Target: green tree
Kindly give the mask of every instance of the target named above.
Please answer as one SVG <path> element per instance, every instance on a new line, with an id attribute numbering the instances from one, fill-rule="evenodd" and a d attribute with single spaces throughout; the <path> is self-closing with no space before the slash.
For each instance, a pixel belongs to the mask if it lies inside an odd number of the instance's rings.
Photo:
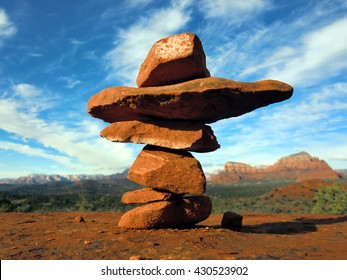
<path id="1" fill-rule="evenodd" d="M 314 205 L 311 212 L 315 214 L 324 214 L 343 215 L 347 215 L 347 190 L 342 188 L 338 185 L 334 184 L 333 186 L 329 187 L 320 187 L 317 193 L 314 198 Z"/>
<path id="2" fill-rule="evenodd" d="M 13 206 L 11 202 L 11 201 L 4 197 L 1 197 L 0 200 L 0 213 L 7 212 L 11 212 L 13 210 Z"/>

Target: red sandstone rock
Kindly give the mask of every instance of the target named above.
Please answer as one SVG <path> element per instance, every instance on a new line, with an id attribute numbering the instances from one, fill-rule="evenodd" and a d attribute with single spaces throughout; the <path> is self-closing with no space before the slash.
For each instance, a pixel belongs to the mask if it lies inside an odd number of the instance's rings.
<path id="1" fill-rule="evenodd" d="M 211 78 L 204 78 L 173 85 L 158 87 L 135 88 L 122 86 L 105 89 L 90 98 L 88 105 L 88 113 L 107 122 L 111 122 L 135 120 L 150 120 L 154 118 L 158 118 L 182 120 L 191 120 L 200 121 L 204 123 L 211 123 L 226 118 L 239 116 L 256 109 L 274 103 L 283 101 L 291 97 L 294 89 L 289 85 L 278 81 L 269 80 L 254 82 L 240 82 L 219 78 Z"/>
<path id="2" fill-rule="evenodd" d="M 224 172 L 232 173 L 236 173 L 240 174 L 245 173 L 257 173 L 258 171 L 258 169 L 249 165 L 244 163 L 234 162 L 227 162 L 224 167 Z"/>
<path id="3" fill-rule="evenodd" d="M 235 231 L 241 231 L 242 227 L 242 224 L 243 216 L 239 214 L 232 212 L 225 212 L 223 215 L 221 223 L 221 225 L 223 228 L 227 228 L 232 230 Z"/>
<path id="4" fill-rule="evenodd" d="M 246 164 L 241 163 L 229 162 L 226 163 L 223 171 L 218 174 L 211 177 L 211 181 L 218 183 L 227 183 L 236 182 L 240 180 L 252 180 L 275 179 L 293 179 L 297 181 L 303 181 L 312 179 L 335 180 L 341 178 L 324 160 L 312 156 L 305 152 L 300 152 L 302 153 L 295 154 L 281 158 L 273 165 L 263 168 L 256 168 Z"/>
<path id="5" fill-rule="evenodd" d="M 122 203 L 126 204 L 130 204 L 145 203 L 157 201 L 166 201 L 170 200 L 176 196 L 172 193 L 161 191 L 157 191 L 150 188 L 146 188 L 137 190 L 131 191 L 129 191 L 123 194 L 121 201 Z"/>
<path id="6" fill-rule="evenodd" d="M 76 216 L 74 220 L 74 221 L 78 223 L 85 222 L 84 218 L 81 216 Z"/>
<path id="7" fill-rule="evenodd" d="M 125 213 L 121 218 L 118 225 L 121 228 L 131 228 L 136 229 L 147 228 L 145 229 L 154 228 L 184 227 L 193 225 L 208 218 L 211 213 L 212 205 L 208 196 L 193 196 L 171 201 L 154 202 L 133 209 Z"/>
<path id="8" fill-rule="evenodd" d="M 144 62 L 142 63 L 136 82 L 139 87 L 144 87 L 159 86 L 173 84 L 199 78 L 209 77 L 210 74 L 206 67 L 206 59 L 202 44 L 197 35 L 190 33 L 183 33 L 161 39 L 154 44 L 148 54 Z"/>
<path id="9" fill-rule="evenodd" d="M 204 125 L 198 122 L 163 120 L 149 122 L 131 121 L 117 122 L 113 123 L 104 129 L 100 134 L 103 137 L 114 142 L 129 142 L 143 144 L 147 144 L 175 149 L 181 149 L 198 152 L 208 152 L 216 150 L 220 147 L 215 136 L 210 126 Z"/>
<path id="10" fill-rule="evenodd" d="M 334 171 L 331 168 L 325 161 L 320 159 L 316 157 L 313 157 L 309 154 L 305 152 L 300 153 L 281 158 L 273 165 L 267 168 L 267 172 L 275 172 L 278 177 L 289 178 L 294 178 L 298 181 L 304 181 L 312 179 L 320 179 L 335 180 L 340 178 L 338 174 Z"/>
<path id="11" fill-rule="evenodd" d="M 144 186 L 156 189 L 166 190 L 178 194 L 202 194 L 205 192 L 206 184 L 206 179 L 201 166 L 199 162 L 188 152 L 180 150 L 175 150 L 146 145 L 140 153 L 129 170 L 128 175 L 128 179 Z"/>

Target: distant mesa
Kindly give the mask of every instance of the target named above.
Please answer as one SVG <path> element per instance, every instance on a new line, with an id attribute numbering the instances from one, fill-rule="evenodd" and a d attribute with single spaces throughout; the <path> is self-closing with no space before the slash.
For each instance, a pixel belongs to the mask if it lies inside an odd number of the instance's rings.
<path id="1" fill-rule="evenodd" d="M 16 178 L 6 178 L 0 179 L 0 184 L 10 184 L 33 185 L 41 185 L 50 183 L 67 182 L 76 182 L 96 180 L 96 181 L 101 180 L 107 180 L 112 181 L 110 180 L 126 179 L 127 177 L 128 169 L 127 169 L 121 173 L 118 173 L 110 175 L 96 175 L 74 174 L 70 175 L 48 174 L 31 174 L 27 176 L 24 176 Z"/>
<path id="2" fill-rule="evenodd" d="M 27 176 L 17 177 L 19 178 L 0 179 L 0 184 L 19 184 L 30 185 L 37 184 L 37 185 L 50 183 L 57 182 L 74 182 L 90 180 L 95 180 L 99 179 L 104 176 L 102 175 L 69 175 L 49 174 L 51 175 L 43 174 L 31 174 Z"/>
<path id="3" fill-rule="evenodd" d="M 347 177 L 347 169 L 336 169 L 335 171 L 338 175 L 339 173 L 339 176 L 343 177 Z"/>
<path id="4" fill-rule="evenodd" d="M 313 179 L 334 180 L 341 178 L 341 175 L 334 171 L 325 161 L 313 156 L 306 152 L 299 152 L 301 153 L 294 154 L 281 158 L 273 165 L 262 168 L 257 168 L 244 163 L 231 162 L 227 162 L 224 167 L 223 171 L 221 171 L 216 175 L 210 176 L 210 181 L 216 183 L 233 183 L 241 181 L 254 180 L 274 179 L 302 181 Z"/>

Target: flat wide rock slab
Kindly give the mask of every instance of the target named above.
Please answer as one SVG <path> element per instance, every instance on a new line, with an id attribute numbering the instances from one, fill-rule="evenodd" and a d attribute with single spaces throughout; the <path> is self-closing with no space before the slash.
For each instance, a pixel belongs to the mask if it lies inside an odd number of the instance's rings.
<path id="1" fill-rule="evenodd" d="M 120 86 L 105 89 L 90 98 L 88 105 L 88 113 L 95 117 L 111 123 L 119 121 L 127 121 L 134 120 L 147 121 L 156 118 L 186 120 L 193 120 L 205 123 L 211 123 L 226 118 L 239 116 L 264 106 L 274 103 L 283 101 L 291 97 L 294 89 L 289 85 L 275 80 L 267 80 L 255 82 L 238 82 L 226 79 L 209 77 L 168 86 L 137 88 Z"/>
<path id="2" fill-rule="evenodd" d="M 220 147 L 211 127 L 198 122 L 166 120 L 159 120 L 150 122 L 132 121 L 116 122 L 111 124 L 100 133 L 101 136 L 113 142 L 130 142 L 140 144 L 147 144 L 174 149 L 180 149 L 197 152 L 212 152 Z"/>
<path id="3" fill-rule="evenodd" d="M 141 66 L 136 82 L 139 87 L 145 87 L 160 86 L 178 83 L 198 78 L 210 77 L 210 74 L 206 67 L 206 58 L 201 41 L 200 40 L 197 35 L 190 33 L 181 33 L 159 40 L 153 45 Z"/>
<path id="4" fill-rule="evenodd" d="M 171 201 L 154 202 L 133 209 L 125 213 L 121 218 L 118 225 L 121 228 L 143 229 L 158 228 L 186 227 L 191 226 L 208 218 L 212 210 L 211 200 L 206 196 L 193 196 Z"/>
<path id="5" fill-rule="evenodd" d="M 121 202 L 125 204 L 136 204 L 153 202 L 158 201 L 167 201 L 178 197 L 172 193 L 161 191 L 157 191 L 150 188 L 145 188 L 143 189 L 142 189 L 131 191 L 124 193 L 121 199 Z"/>
<path id="6" fill-rule="evenodd" d="M 204 194 L 206 187 L 206 179 L 200 163 L 188 152 L 181 150 L 175 150 L 147 145 L 142 150 L 130 168 L 128 174 L 128 179 L 144 186 L 156 189 L 165 190 L 178 194 Z"/>

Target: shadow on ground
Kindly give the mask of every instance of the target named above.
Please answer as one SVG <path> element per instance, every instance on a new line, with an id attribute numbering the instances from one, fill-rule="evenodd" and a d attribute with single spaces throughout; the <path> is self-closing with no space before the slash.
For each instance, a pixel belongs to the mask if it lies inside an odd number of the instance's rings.
<path id="1" fill-rule="evenodd" d="M 247 225 L 242 228 L 242 232 L 246 233 L 275 234 L 282 234 L 286 235 L 291 234 L 301 234 L 313 232 L 317 232 L 317 225 L 329 225 L 343 222 L 347 222 L 347 218 L 345 215 L 344 217 L 315 219 L 298 218 L 293 221 L 285 222 L 281 222 L 265 223 L 254 225 Z"/>

